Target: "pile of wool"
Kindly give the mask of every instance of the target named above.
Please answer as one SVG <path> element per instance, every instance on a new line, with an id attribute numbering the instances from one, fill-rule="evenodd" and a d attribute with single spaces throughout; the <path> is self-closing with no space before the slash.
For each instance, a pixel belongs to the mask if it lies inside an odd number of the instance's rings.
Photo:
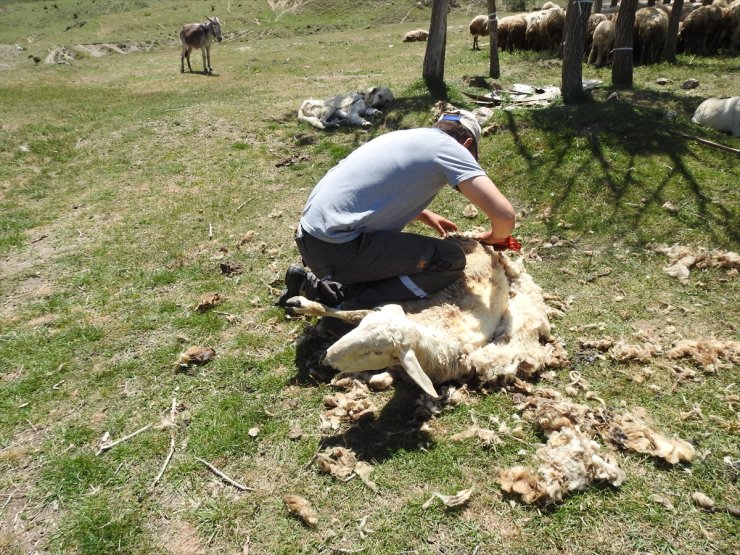
<path id="1" fill-rule="evenodd" d="M 585 490 L 593 482 L 600 481 L 619 487 L 626 477 L 624 472 L 618 465 L 612 454 L 602 452 L 599 444 L 592 440 L 578 428 L 564 427 L 560 431 L 551 433 L 546 445 L 537 450 L 536 455 L 540 462 L 537 472 L 528 467 L 518 466 L 503 470 L 498 478 L 504 492 L 519 494 L 525 503 L 545 506 L 560 502 L 569 492 Z"/>

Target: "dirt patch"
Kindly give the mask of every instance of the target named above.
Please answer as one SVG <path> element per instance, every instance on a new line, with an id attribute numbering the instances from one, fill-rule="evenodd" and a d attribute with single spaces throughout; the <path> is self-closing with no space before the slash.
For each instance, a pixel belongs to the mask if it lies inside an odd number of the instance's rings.
<path id="1" fill-rule="evenodd" d="M 159 532 L 159 537 L 157 542 L 164 552 L 174 555 L 198 555 L 205 552 L 200 538 L 196 526 L 188 521 L 177 520 L 175 521 L 161 521 L 157 527 Z"/>

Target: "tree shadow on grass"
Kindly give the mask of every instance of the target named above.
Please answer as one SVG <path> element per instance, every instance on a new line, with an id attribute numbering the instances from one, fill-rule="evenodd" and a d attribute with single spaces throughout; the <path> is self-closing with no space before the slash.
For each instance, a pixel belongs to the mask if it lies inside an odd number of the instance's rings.
<path id="1" fill-rule="evenodd" d="M 650 219 L 661 218 L 667 221 L 672 216 L 659 209 L 665 201 L 675 201 L 676 189 L 681 192 L 680 202 L 691 206 L 695 213 L 693 224 L 714 243 L 740 240 L 740 230 L 731 204 L 713 197 L 724 190 L 731 191 L 730 181 L 738 179 L 737 155 L 701 145 L 687 136 L 682 114 L 690 114 L 703 99 L 691 98 L 659 92 L 637 90 L 628 101 L 592 102 L 575 106 L 556 106 L 524 112 L 499 111 L 502 126 L 511 136 L 515 148 L 530 174 L 546 176 L 558 184 L 551 187 L 553 214 L 583 205 L 593 195 L 606 200 L 608 213 L 603 212 L 598 216 L 617 233 L 624 230 L 640 230 L 645 226 L 645 233 L 637 233 L 638 243 L 650 242 L 662 233 Z M 695 171 L 710 162 L 728 179 L 727 183 L 704 181 Z M 531 147 L 531 129 L 544 131 L 545 149 Z M 731 144 L 734 139 L 701 129 L 701 134 L 709 134 L 712 141 Z M 669 240 L 675 225 L 672 221 L 658 239 Z M 676 107 L 670 117 L 656 105 Z M 596 217 L 595 212 L 582 218 L 588 223 Z M 555 230 L 557 217 L 550 222 L 551 231 Z"/>

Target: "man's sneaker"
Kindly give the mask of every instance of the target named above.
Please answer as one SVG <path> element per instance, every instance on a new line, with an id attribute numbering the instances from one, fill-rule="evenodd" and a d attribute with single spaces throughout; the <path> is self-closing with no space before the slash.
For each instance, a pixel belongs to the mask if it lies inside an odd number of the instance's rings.
<path id="1" fill-rule="evenodd" d="M 278 306 L 285 307 L 288 299 L 300 295 L 307 278 L 307 272 L 300 266 L 296 264 L 291 264 L 285 275 L 285 282 L 286 288 L 282 290 L 280 295 L 275 304 Z"/>

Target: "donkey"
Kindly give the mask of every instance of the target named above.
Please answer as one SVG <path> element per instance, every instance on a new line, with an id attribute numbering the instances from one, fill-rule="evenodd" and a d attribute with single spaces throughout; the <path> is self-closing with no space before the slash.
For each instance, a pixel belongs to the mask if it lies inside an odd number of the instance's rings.
<path id="1" fill-rule="evenodd" d="M 190 54 L 193 49 L 201 49 L 203 60 L 203 74 L 209 74 L 213 73 L 210 58 L 210 47 L 214 37 L 218 42 L 222 42 L 222 31 L 220 22 L 218 17 L 207 17 L 208 21 L 201 24 L 197 23 L 185 24 L 180 31 L 180 37 L 182 46 L 181 57 L 181 73 L 184 73 L 184 61 L 186 57 L 188 66 L 191 73 L 193 72 L 190 61 Z"/>

